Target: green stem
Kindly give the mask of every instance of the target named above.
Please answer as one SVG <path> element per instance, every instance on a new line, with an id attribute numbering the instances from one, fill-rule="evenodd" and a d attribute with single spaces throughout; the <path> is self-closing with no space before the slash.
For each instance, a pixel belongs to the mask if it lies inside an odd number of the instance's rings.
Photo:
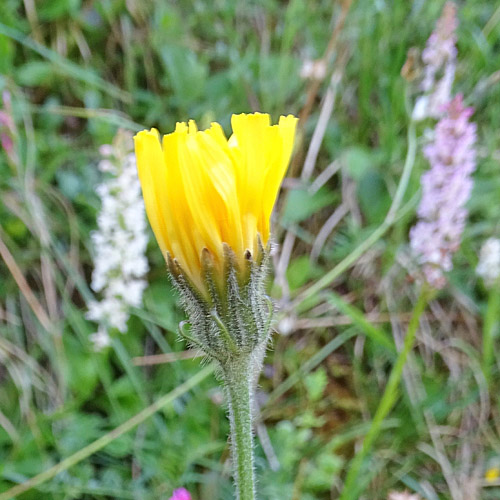
<path id="1" fill-rule="evenodd" d="M 491 377 L 491 369 L 494 359 L 494 341 L 500 330 L 500 285 L 496 285 L 490 292 L 484 321 L 483 332 L 483 349 L 482 366 L 485 377 L 489 385 Z"/>
<path id="2" fill-rule="evenodd" d="M 417 145 L 416 128 L 416 123 L 412 120 L 411 120 L 408 127 L 407 136 L 407 141 L 408 147 L 402 174 L 390 208 L 385 220 L 391 223 L 395 220 L 397 212 L 402 202 L 407 189 L 415 161 Z"/>
<path id="3" fill-rule="evenodd" d="M 430 297 L 429 290 L 424 286 L 421 291 L 408 326 L 402 349 L 390 374 L 384 393 L 377 409 L 370 428 L 363 442 L 361 450 L 354 458 L 348 471 L 343 491 L 339 500 L 349 500 L 360 497 L 360 487 L 358 479 L 364 460 L 370 451 L 375 440 L 378 436 L 381 430 L 383 422 L 397 400 L 397 390 L 402 377 L 404 367 L 409 354 L 413 347 L 421 317 L 429 301 Z"/>
<path id="4" fill-rule="evenodd" d="M 255 500 L 255 489 L 253 443 L 252 414 L 253 387 L 252 364 L 252 357 L 248 355 L 242 355 L 237 359 L 225 364 L 222 368 L 228 396 L 231 436 L 232 456 L 237 500 Z"/>

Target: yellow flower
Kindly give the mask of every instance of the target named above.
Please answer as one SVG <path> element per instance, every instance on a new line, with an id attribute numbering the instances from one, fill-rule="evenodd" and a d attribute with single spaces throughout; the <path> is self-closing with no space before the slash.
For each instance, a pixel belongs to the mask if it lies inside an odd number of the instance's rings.
<path id="1" fill-rule="evenodd" d="M 233 115 L 231 120 L 233 135 L 227 140 L 219 124 L 213 123 L 208 130 L 198 131 L 194 122 L 178 123 L 174 132 L 164 136 L 161 144 L 158 130 L 142 131 L 135 136 L 135 143 L 138 169 L 148 217 L 163 254 L 175 258 L 196 286 L 203 290 L 203 280 L 201 276 L 201 256 L 204 249 L 209 251 L 217 268 L 221 269 L 223 260 L 223 243 L 227 243 L 235 253 L 238 263 L 242 263 L 246 250 L 251 251 L 253 259 L 258 256 L 258 236 L 266 247 L 270 231 L 270 216 L 291 155 L 297 119 L 291 115 L 280 118 L 278 125 L 271 126 L 269 114 L 254 113 Z"/>
<path id="2" fill-rule="evenodd" d="M 485 472 L 485 480 L 490 483 L 494 482 L 500 478 L 500 468 L 496 466 L 494 466 L 490 468 Z"/>

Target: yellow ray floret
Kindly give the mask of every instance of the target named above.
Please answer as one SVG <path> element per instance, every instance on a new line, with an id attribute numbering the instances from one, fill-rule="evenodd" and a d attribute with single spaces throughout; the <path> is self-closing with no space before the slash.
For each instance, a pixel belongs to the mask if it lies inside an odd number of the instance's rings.
<path id="1" fill-rule="evenodd" d="M 217 264 L 223 261 L 223 243 L 227 243 L 234 251 L 238 259 L 242 259 L 247 249 L 255 256 L 258 251 L 258 234 L 265 246 L 270 235 L 269 223 L 272 210 L 291 156 L 297 119 L 290 115 L 279 119 L 278 125 L 271 125 L 269 114 L 253 113 L 232 116 L 233 135 L 227 140 L 219 124 L 215 123 L 206 131 L 198 131 L 194 122 L 178 123 L 174 132 L 164 136 L 161 143 L 158 130 L 142 131 L 135 136 L 135 142 L 138 170 L 148 217 L 163 254 L 177 259 L 181 266 L 196 285 L 203 288 L 201 274 L 201 255 L 204 248 L 208 249 Z"/>

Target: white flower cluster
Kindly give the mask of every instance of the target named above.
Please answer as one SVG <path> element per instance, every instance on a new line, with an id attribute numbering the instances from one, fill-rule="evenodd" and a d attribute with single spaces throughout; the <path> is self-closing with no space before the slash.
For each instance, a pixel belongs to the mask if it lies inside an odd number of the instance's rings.
<path id="1" fill-rule="evenodd" d="M 91 286 L 95 292 L 101 292 L 103 298 L 99 301 L 93 301 L 88 304 L 87 319 L 99 322 L 98 331 L 90 336 L 96 350 L 101 350 L 110 344 L 109 329 L 116 328 L 122 333 L 126 332 L 130 308 L 141 306 L 143 292 L 147 284 L 143 277 L 149 268 L 145 253 L 148 241 L 148 237 L 144 206 L 137 171 L 132 139 L 131 135 L 123 131 L 119 131 L 112 145 L 101 146 L 100 152 L 103 157 L 98 168 L 108 176 L 96 189 L 101 201 L 101 209 L 97 221 L 98 229 L 91 234 L 95 255 Z"/>
<path id="2" fill-rule="evenodd" d="M 486 287 L 491 288 L 500 281 L 500 239 L 494 238 L 490 238 L 485 241 L 480 251 L 479 263 L 476 269 L 477 274 L 482 278 Z"/>
<path id="3" fill-rule="evenodd" d="M 412 494 L 407 491 L 400 492 L 394 491 L 393 491 L 389 493 L 388 500 L 421 500 L 419 495 L 417 494 Z"/>
<path id="4" fill-rule="evenodd" d="M 300 71 L 300 77 L 304 79 L 319 80 L 319 81 L 323 80 L 326 76 L 327 72 L 327 67 L 325 63 L 322 59 L 317 60 L 305 59 Z"/>

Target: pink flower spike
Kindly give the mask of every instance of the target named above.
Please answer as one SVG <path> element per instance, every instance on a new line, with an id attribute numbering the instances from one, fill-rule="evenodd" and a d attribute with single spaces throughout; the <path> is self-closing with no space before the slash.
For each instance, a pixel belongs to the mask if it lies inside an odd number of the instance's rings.
<path id="1" fill-rule="evenodd" d="M 427 282 L 436 289 L 442 289 L 446 284 L 445 273 L 453 268 L 452 256 L 459 248 L 468 213 L 466 208 L 473 186 L 472 174 L 476 167 L 476 125 L 468 120 L 473 112 L 472 108 L 464 107 L 462 95 L 458 95 L 443 108 L 445 113 L 436 126 L 433 140 L 424 147 L 424 155 L 430 163 L 430 169 L 421 176 L 422 196 L 417 212 L 418 222 L 410 231 L 410 245 L 422 268 Z"/>
<path id="2" fill-rule="evenodd" d="M 192 500 L 191 497 L 190 493 L 184 488 L 180 488 L 174 490 L 172 495 L 169 500 Z"/>
<path id="3" fill-rule="evenodd" d="M 444 107 L 451 99 L 451 91 L 455 76 L 457 51 L 456 46 L 456 31 L 458 24 L 456 12 L 456 5 L 449 0 L 445 5 L 441 16 L 422 53 L 422 61 L 424 65 L 421 86 L 423 93 L 416 101 L 412 119 L 419 121 L 430 117 L 438 119 L 442 117 L 445 111 Z"/>

